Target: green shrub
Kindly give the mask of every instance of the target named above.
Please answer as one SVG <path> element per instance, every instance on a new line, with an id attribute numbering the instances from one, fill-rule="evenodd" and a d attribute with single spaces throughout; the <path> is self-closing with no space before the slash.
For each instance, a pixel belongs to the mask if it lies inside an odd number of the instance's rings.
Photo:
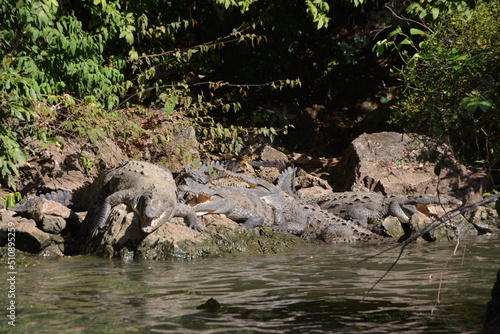
<path id="1" fill-rule="evenodd" d="M 416 53 L 401 71 L 397 73 L 403 81 L 404 90 L 402 99 L 392 107 L 393 113 L 392 121 L 411 131 L 428 134 L 434 138 L 441 139 L 451 144 L 457 154 L 467 162 L 486 162 L 492 167 L 500 164 L 500 114 L 498 102 L 500 90 L 500 37 L 497 30 L 500 25 L 500 4 L 496 1 L 479 3 L 475 9 L 454 12 L 443 17 L 435 33 L 429 36 L 418 53 Z"/>

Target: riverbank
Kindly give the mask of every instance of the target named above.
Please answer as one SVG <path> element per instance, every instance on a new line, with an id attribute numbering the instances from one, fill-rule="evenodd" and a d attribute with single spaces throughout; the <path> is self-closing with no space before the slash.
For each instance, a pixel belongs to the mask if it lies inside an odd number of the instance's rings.
<path id="1" fill-rule="evenodd" d="M 250 146 L 241 157 L 235 157 L 233 161 L 249 176 L 255 176 L 274 183 L 281 172 L 277 167 L 253 167 L 243 161 L 281 161 L 280 165 L 296 165 L 299 169 L 296 179 L 298 193 L 311 198 L 341 190 L 354 190 L 391 195 L 425 193 L 434 196 L 451 196 L 468 203 L 478 198 L 491 187 L 491 181 L 486 173 L 461 166 L 443 147 L 434 147 L 415 142 L 410 136 L 386 132 L 361 136 L 351 143 L 338 163 L 325 159 L 315 159 L 292 153 L 287 155 L 267 144 Z M 93 254 L 104 257 L 149 259 L 190 258 L 237 253 L 276 253 L 289 251 L 303 245 L 303 240 L 289 233 L 263 228 L 248 230 L 225 216 L 209 214 L 201 218 L 200 223 L 205 232 L 196 231 L 186 226 L 182 218 L 175 218 L 150 235 L 125 240 L 120 233 L 103 243 L 99 244 Z M 92 181 L 99 172 L 128 158 L 124 151 L 109 139 L 92 145 L 87 143 L 82 145 L 74 141 L 61 145 L 51 145 L 49 151 L 44 143 L 31 142 L 33 155 L 27 164 L 19 167 L 21 190 L 26 197 L 61 189 L 75 190 Z M 44 200 L 28 211 L 23 217 L 6 210 L 0 211 L 0 239 L 3 246 L 8 246 L 9 228 L 15 231 L 15 248 L 20 251 L 47 256 L 77 255 L 81 253 L 79 241 L 76 236 L 86 212 L 74 212 L 62 205 Z M 491 205 L 478 208 L 464 215 L 458 215 L 454 220 L 423 236 L 422 241 L 437 240 L 453 240 L 457 238 L 497 233 L 499 224 L 497 212 Z M 437 205 L 427 205 L 417 209 L 425 214 L 414 215 L 411 224 L 405 227 L 395 216 L 389 216 L 381 221 L 380 226 L 392 236 L 395 241 L 408 234 L 408 227 L 416 234 L 425 228 L 436 217 L 445 213 L 447 208 Z M 125 205 L 120 205 L 112 209 L 111 219 L 119 230 L 126 231 L 134 226 L 135 213 Z M 187 130 L 178 132 L 191 150 L 198 148 L 190 155 L 200 157 L 204 155 L 203 146 L 196 142 L 195 136 Z M 158 160 L 178 174 L 183 167 L 179 156 L 164 156 Z M 434 151 L 446 157 L 446 161 L 429 161 Z M 440 176 L 434 172 L 440 163 Z M 326 179 L 317 176 L 326 175 Z"/>

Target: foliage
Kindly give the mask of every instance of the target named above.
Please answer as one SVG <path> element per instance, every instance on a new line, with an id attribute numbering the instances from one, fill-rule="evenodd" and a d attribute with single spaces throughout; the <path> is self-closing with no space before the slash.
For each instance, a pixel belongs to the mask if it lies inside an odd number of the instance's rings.
<path id="1" fill-rule="evenodd" d="M 384 39 L 379 39 L 373 47 L 373 49 L 378 56 L 382 55 L 386 50 L 395 51 L 405 63 L 412 62 L 418 57 L 418 53 L 421 48 L 425 47 L 426 38 L 435 33 L 435 29 L 437 29 L 446 22 L 448 16 L 456 12 L 462 13 L 466 15 L 469 13 L 470 7 L 467 1 L 461 0 L 431 0 L 427 1 L 413 1 L 408 4 L 404 2 L 398 5 L 389 3 L 384 6 L 391 14 L 390 22 L 384 22 L 391 30 Z"/>
<path id="2" fill-rule="evenodd" d="M 63 92 L 79 98 L 86 98 L 96 101 L 101 101 L 109 108 L 117 105 L 120 92 L 116 84 L 123 80 L 122 71 L 125 61 L 111 57 L 106 57 L 105 50 L 108 41 L 115 37 L 111 34 L 100 33 L 93 34 L 84 30 L 82 22 L 68 12 L 54 0 L 37 1 L 33 0 L 23 0 L 15 3 L 6 1 L 2 3 L 2 13 L 11 20 L 6 20 L 0 23 L 0 34 L 2 38 L 2 48 L 6 52 L 2 55 L 4 68 L 18 71 L 21 76 L 32 80 L 37 83 L 39 87 L 33 86 L 36 93 L 47 97 L 48 102 L 55 101 L 53 95 L 59 95 Z"/>
<path id="3" fill-rule="evenodd" d="M 0 23 L 0 89 L 0 176 L 17 173 L 16 166 L 26 161 L 27 148 L 22 145 L 22 138 L 33 136 L 45 139 L 58 135 L 78 137 L 93 142 L 103 137 L 109 137 L 126 146 L 171 145 L 166 134 L 158 131 L 157 122 L 182 121 L 184 125 L 194 126 L 200 138 L 210 150 L 236 153 L 243 147 L 247 138 L 259 134 L 273 139 L 299 127 L 310 130 L 311 121 L 304 122 L 303 106 L 318 103 L 343 108 L 343 99 L 350 99 L 347 104 L 367 95 L 364 80 L 372 69 L 368 59 L 375 37 L 366 29 L 351 29 L 354 22 L 365 22 L 374 18 L 385 33 L 374 49 L 379 52 L 395 51 L 406 64 L 404 76 L 410 86 L 410 72 L 417 69 L 434 33 L 444 26 L 453 7 L 465 14 L 470 4 L 457 0 L 434 0 L 401 2 L 405 7 L 388 7 L 394 14 L 391 22 L 377 16 L 385 2 L 369 0 L 347 0 L 336 2 L 320 0 L 289 1 L 281 0 L 223 0 L 195 2 L 156 0 L 123 1 L 117 0 L 79 0 L 73 1 L 41 0 L 0 1 L 0 10 L 5 18 Z M 467 114 L 486 113 L 496 107 L 494 97 L 486 96 L 484 91 L 476 88 L 460 95 L 458 105 Z M 458 57 L 456 61 L 464 66 L 462 71 L 484 67 L 486 59 L 475 54 L 468 63 Z M 161 106 L 162 116 L 148 114 L 141 106 Z M 395 118 L 404 123 L 409 113 Z M 295 133 L 289 138 L 309 138 Z M 7 185 L 14 190 L 15 183 Z"/>
<path id="4" fill-rule="evenodd" d="M 0 140 L 3 144 L 0 148 L 0 175 L 17 174 L 17 165 L 26 161 L 25 148 L 21 146 L 20 141 L 24 136 L 35 135 L 44 140 L 46 133 L 39 127 L 43 121 L 38 112 L 44 103 L 53 103 L 58 101 L 63 92 L 89 100 L 102 103 L 108 107 L 117 106 L 118 100 L 119 88 L 116 84 L 124 78 L 120 71 L 124 64 L 123 60 L 115 60 L 103 57 L 106 44 L 105 35 L 93 35 L 83 30 L 82 23 L 59 6 L 57 1 L 53 0 L 38 1 L 33 0 L 5 1 L 0 3 L 0 11 L 4 14 L 0 26 L 0 55 L 2 59 L 0 70 L 0 87 L 2 92 L 0 96 Z M 14 189 L 15 184 L 11 182 L 9 186 Z"/>
<path id="5" fill-rule="evenodd" d="M 6 65 L 2 64 L 2 71 L 0 74 L 0 110 L 0 122 L 3 124 L 0 127 L 0 173 L 2 177 L 11 174 L 17 174 L 17 170 L 16 165 L 26 162 L 26 155 L 23 149 L 19 143 L 19 127 L 30 123 L 36 115 L 31 107 L 35 104 L 37 100 L 36 91 L 37 85 L 35 81 L 21 77 L 17 72 Z M 32 129 L 27 125 L 25 132 L 30 133 Z M 8 186 L 13 187 L 12 183 Z"/>
<path id="6" fill-rule="evenodd" d="M 197 116 L 218 109 L 224 111 L 237 110 L 237 102 L 214 96 L 213 91 L 225 86 L 244 91 L 249 86 L 231 85 L 222 81 L 200 81 L 209 71 L 212 63 L 218 60 L 209 55 L 230 43 L 260 43 L 262 37 L 254 34 L 245 33 L 244 29 L 235 29 L 225 36 L 198 45 L 186 31 L 198 23 L 192 19 L 178 19 L 187 12 L 185 6 L 177 4 L 175 10 L 165 14 L 157 8 L 165 5 L 164 1 L 138 2 L 125 8 L 123 2 L 95 0 L 91 2 L 76 2 L 73 6 L 61 5 L 55 0 L 22 0 L 0 2 L 0 10 L 5 18 L 0 23 L 1 88 L 0 139 L 0 172 L 2 176 L 17 173 L 16 165 L 26 161 L 26 153 L 19 140 L 31 134 L 43 138 L 48 134 L 63 133 L 67 135 L 86 137 L 93 141 L 102 136 L 117 135 L 125 136 L 132 135 L 140 138 L 141 132 L 129 124 L 121 127 L 119 114 L 111 110 L 117 107 L 127 91 L 136 91 L 126 99 L 135 98 L 135 102 L 163 102 L 167 113 L 172 113 L 174 109 L 180 109 Z M 270 82 L 269 87 L 276 84 L 280 87 L 288 85 L 287 80 Z"/>
<path id="7" fill-rule="evenodd" d="M 306 11 L 308 15 L 312 22 L 316 24 L 317 29 L 327 28 L 330 18 L 328 15 L 330 8 L 329 4 L 325 1 L 321 0 L 305 0 Z M 241 1 L 229 0 L 216 0 L 216 2 L 222 5 L 227 9 L 231 6 L 238 7 L 242 13 L 247 12 L 252 4 L 252 3 L 260 1 L 258 0 L 245 0 Z M 354 4 L 357 5 L 365 1 L 363 0 L 353 0 Z"/>
<path id="8" fill-rule="evenodd" d="M 434 33 L 429 35 L 419 52 L 414 54 L 398 74 L 403 81 L 405 89 L 403 99 L 393 106 L 393 121 L 412 131 L 429 134 L 434 138 L 442 138 L 453 145 L 457 153 L 466 159 L 487 162 L 491 167 L 499 165 L 500 139 L 500 117 L 498 102 L 500 87 L 499 55 L 500 43 L 498 36 L 498 27 L 500 23 L 500 5 L 496 2 L 485 3 L 481 2 L 473 9 L 446 14 Z"/>

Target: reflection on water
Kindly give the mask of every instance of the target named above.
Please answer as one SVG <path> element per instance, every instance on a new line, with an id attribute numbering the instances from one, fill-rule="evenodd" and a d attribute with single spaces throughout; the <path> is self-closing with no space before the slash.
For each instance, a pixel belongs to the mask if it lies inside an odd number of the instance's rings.
<path id="1" fill-rule="evenodd" d="M 16 333 L 329 333 L 338 331 L 348 333 L 381 333 L 394 332 L 417 333 L 475 333 L 480 329 L 485 305 L 488 300 L 498 267 L 499 238 L 485 238 L 464 243 L 467 247 L 459 247 L 457 256 L 452 254 L 455 244 L 430 244 L 410 246 L 394 270 L 368 294 L 366 292 L 388 268 L 395 257 L 394 252 L 356 265 L 356 261 L 380 251 L 380 247 L 361 245 L 311 245 L 302 250 L 286 254 L 253 256 L 245 255 L 230 257 L 168 262 L 134 261 L 129 262 L 85 257 L 36 259 L 29 266 L 18 268 Z M 210 298 L 214 298 L 222 305 L 214 310 L 196 309 Z"/>

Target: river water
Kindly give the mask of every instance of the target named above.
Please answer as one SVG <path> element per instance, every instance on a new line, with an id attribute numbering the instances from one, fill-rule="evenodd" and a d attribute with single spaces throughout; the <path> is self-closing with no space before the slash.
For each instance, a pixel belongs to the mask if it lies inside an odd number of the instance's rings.
<path id="1" fill-rule="evenodd" d="M 409 246 L 396 266 L 371 292 L 367 291 L 384 273 L 395 259 L 398 253 L 391 252 L 362 263 L 356 262 L 385 248 L 380 246 L 339 244 L 335 245 L 308 245 L 303 249 L 284 254 L 254 255 L 240 255 L 192 260 L 152 261 L 131 261 L 103 259 L 84 256 L 53 258 L 36 258 L 26 261 L 16 270 L 16 327 L 9 326 L 5 311 L 0 327 L 11 333 L 329 333 L 334 332 L 357 333 L 476 333 L 481 329 L 483 315 L 499 266 L 500 243 L 498 237 L 481 237 L 472 241 L 462 241 L 454 255 L 455 243 L 417 244 Z M 197 309 L 211 297 L 220 302 L 220 308 Z M 2 311 L 7 308 L 6 293 L 2 292 Z M 1 282 L 5 282 L 6 271 L 4 267 Z"/>

